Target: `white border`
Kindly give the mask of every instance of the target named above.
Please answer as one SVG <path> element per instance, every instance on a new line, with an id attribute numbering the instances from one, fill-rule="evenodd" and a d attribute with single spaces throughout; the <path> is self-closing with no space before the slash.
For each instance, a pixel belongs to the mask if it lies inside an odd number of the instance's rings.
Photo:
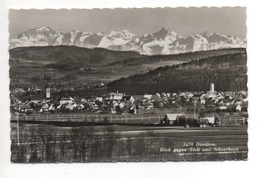
<path id="1" fill-rule="evenodd" d="M 0 139 L 0 178 L 7 178 L 15 177 L 24 178 L 29 178 L 53 177 L 57 178 L 78 177 L 147 177 L 151 178 L 154 177 L 210 177 L 234 177 L 238 178 L 247 177 L 256 177 L 260 174 L 258 172 L 259 158 L 259 121 L 260 119 L 257 112 L 259 107 L 259 81 L 258 76 L 259 72 L 259 52 L 257 40 L 259 41 L 260 30 L 258 25 L 260 16 L 258 7 L 256 3 L 249 3 L 248 0 L 239 1 L 215 0 L 178 0 L 130 0 L 126 1 L 120 0 L 36 0 L 2 0 L 0 3 L 0 15 L 1 19 L 0 38 L 0 69 L 1 73 L 0 78 Z M 41 9 L 48 8 L 52 9 L 65 8 L 94 8 L 135 7 L 139 8 L 144 7 L 176 7 L 178 6 L 236 6 L 247 6 L 248 19 L 247 23 L 248 29 L 248 69 L 249 80 L 248 84 L 249 92 L 249 161 L 205 162 L 185 162 L 179 163 L 175 162 L 159 163 L 114 163 L 108 164 L 104 163 L 78 164 L 48 164 L 36 165 L 10 164 L 10 135 L 9 108 L 8 104 L 9 100 L 9 87 L 8 72 L 9 68 L 8 61 L 8 8 L 19 9 L 27 9 L 34 8 Z"/>

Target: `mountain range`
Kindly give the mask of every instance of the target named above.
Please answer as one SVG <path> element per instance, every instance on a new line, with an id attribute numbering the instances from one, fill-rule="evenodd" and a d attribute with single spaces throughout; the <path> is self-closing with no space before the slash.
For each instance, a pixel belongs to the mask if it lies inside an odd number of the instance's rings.
<path id="1" fill-rule="evenodd" d="M 162 54 L 160 55 L 173 54 L 200 51 L 229 48 L 246 48 L 247 43 L 245 39 L 241 39 L 235 36 L 229 36 L 217 33 L 206 32 L 199 34 L 185 37 L 171 30 L 164 28 L 157 32 L 146 34 L 139 36 L 126 30 L 118 31 L 111 31 L 110 34 L 85 32 L 76 30 L 66 33 L 55 30 L 49 27 L 40 27 L 42 28 L 31 29 L 23 32 L 16 38 L 10 40 L 10 49 L 19 47 L 40 46 L 50 46 L 65 45 L 82 47 L 87 48 L 103 48 L 116 51 L 133 51 L 148 55 L 155 55 Z"/>

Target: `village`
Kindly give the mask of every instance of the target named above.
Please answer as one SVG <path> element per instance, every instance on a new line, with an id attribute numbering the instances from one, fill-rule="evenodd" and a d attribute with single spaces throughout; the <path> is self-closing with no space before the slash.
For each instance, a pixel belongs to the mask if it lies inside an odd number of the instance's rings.
<path id="1" fill-rule="evenodd" d="M 15 89 L 11 94 L 11 111 L 13 114 L 28 115 L 35 113 L 46 113 L 50 114 L 61 113 L 68 113 L 72 114 L 75 113 L 98 114 L 125 115 L 142 115 L 146 114 L 163 115 L 167 116 L 160 123 L 170 123 L 170 120 L 176 120 L 176 116 L 184 115 L 188 118 L 199 119 L 197 118 L 212 120 L 211 118 L 214 117 L 213 121 L 209 121 L 210 123 L 215 122 L 217 117 L 221 120 L 231 120 L 231 116 L 239 120 L 243 120 L 244 125 L 247 118 L 247 107 L 248 105 L 247 92 L 243 91 L 235 92 L 219 92 L 215 91 L 213 82 L 210 86 L 210 91 L 206 92 L 190 92 L 168 93 L 162 93 L 138 95 L 130 95 L 118 92 L 111 92 L 106 95 L 87 97 L 73 97 L 69 96 L 55 97 L 51 97 L 51 88 L 46 86 L 45 97 L 36 97 L 32 95 L 28 100 L 24 101 L 19 100 L 18 96 L 27 91 Z"/>

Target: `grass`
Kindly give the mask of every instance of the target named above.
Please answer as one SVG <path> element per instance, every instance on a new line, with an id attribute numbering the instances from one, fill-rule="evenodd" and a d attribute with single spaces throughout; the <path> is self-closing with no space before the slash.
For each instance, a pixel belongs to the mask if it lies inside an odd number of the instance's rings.
<path id="1" fill-rule="evenodd" d="M 95 136 L 93 141 L 88 144 L 96 143 L 95 150 L 99 151 L 98 155 L 90 156 L 91 152 L 90 147 L 86 147 L 87 156 L 85 157 L 84 162 L 115 161 L 113 162 L 124 161 L 130 162 L 133 161 L 206 161 L 225 160 L 243 160 L 247 159 L 248 146 L 247 148 L 248 134 L 247 136 L 246 127 L 233 128 L 229 127 L 223 128 L 202 128 L 190 129 L 172 127 L 160 128 L 156 127 L 134 126 L 113 125 L 111 129 L 112 137 L 108 138 L 105 133 L 107 126 L 96 126 L 80 127 L 87 131 L 92 127 L 96 136 Z M 23 146 L 17 147 L 16 130 L 15 125 L 12 126 L 11 134 L 12 146 L 12 161 L 16 163 L 16 156 L 22 151 L 21 148 L 32 146 L 38 144 L 27 138 L 33 133 L 34 137 L 39 143 L 37 149 L 39 151 L 38 155 L 44 159 L 44 155 L 40 156 L 41 154 L 40 150 L 42 149 L 41 144 L 40 135 L 37 134 L 37 129 L 43 128 L 47 128 L 51 130 L 51 132 L 47 130 L 46 133 L 51 133 L 55 134 L 53 136 L 47 138 L 55 139 L 55 142 L 49 142 L 56 150 L 56 158 L 50 162 L 82 162 L 82 159 L 78 158 L 83 156 L 78 152 L 77 156 L 73 155 L 74 146 L 73 145 L 76 137 L 71 137 L 70 135 L 72 128 L 70 127 L 60 127 L 41 125 L 26 124 L 21 126 L 20 131 L 20 137 Z M 105 144 L 100 143 L 102 142 L 106 142 L 106 139 L 112 139 L 112 157 L 107 157 L 105 152 L 106 148 Z M 237 151 L 213 151 L 214 148 L 219 148 L 224 149 L 229 148 L 237 149 Z M 196 146 L 196 142 L 203 143 L 208 143 L 215 144 L 212 146 Z M 59 157 L 61 147 L 66 150 L 65 157 Z M 170 148 L 171 152 L 161 152 L 160 148 Z M 66 133 L 65 138 L 66 142 L 60 142 L 63 137 L 64 133 Z M 195 144 L 192 146 L 185 146 L 186 142 Z M 31 155 L 29 148 L 24 150 Z M 202 149 L 212 149 L 212 151 L 206 151 Z M 36 162 L 43 162 L 46 160 L 38 160 Z M 163 132 L 170 129 L 169 133 Z M 130 131 L 140 131 L 138 132 L 128 132 Z"/>

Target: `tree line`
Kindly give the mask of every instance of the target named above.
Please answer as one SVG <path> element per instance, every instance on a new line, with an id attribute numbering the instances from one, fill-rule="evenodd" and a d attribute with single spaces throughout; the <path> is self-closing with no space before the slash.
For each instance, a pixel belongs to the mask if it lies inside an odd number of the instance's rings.
<path id="1" fill-rule="evenodd" d="M 151 131 L 133 137 L 133 136 L 122 137 L 116 134 L 114 126 L 107 126 L 101 129 L 97 129 L 95 126 L 79 127 L 75 127 L 65 131 L 58 133 L 57 130 L 50 126 L 46 125 L 42 125 L 37 128 L 32 128 L 26 131 L 21 129 L 19 144 L 17 144 L 17 140 L 12 140 L 11 151 L 12 151 L 11 160 L 14 163 L 44 163 L 67 162 L 101 162 L 105 161 L 109 162 L 113 161 L 134 160 L 143 160 L 148 159 L 154 160 L 162 158 L 165 156 L 159 152 L 160 147 L 165 146 L 173 146 L 173 141 L 167 138 L 160 138 L 158 135 Z"/>

